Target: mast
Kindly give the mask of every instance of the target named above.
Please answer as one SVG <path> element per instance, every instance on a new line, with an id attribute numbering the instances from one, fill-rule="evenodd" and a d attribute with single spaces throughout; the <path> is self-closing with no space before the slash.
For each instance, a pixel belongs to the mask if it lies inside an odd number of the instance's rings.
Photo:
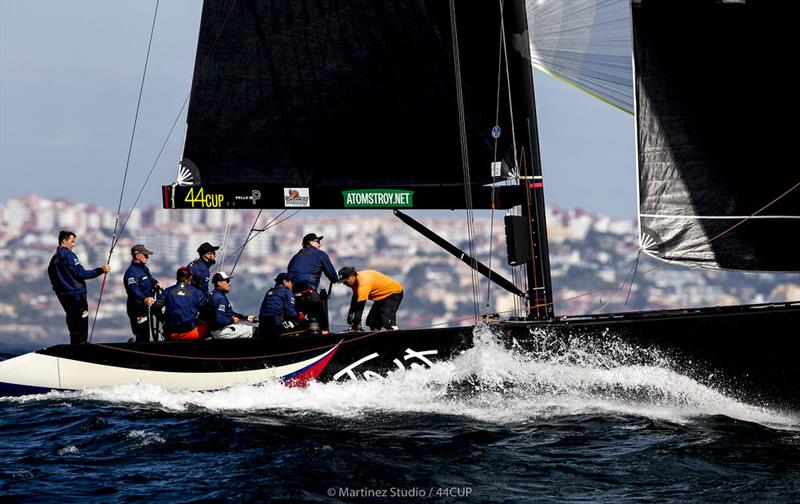
<path id="1" fill-rule="evenodd" d="M 515 124 L 524 126 L 517 128 L 517 135 L 525 140 L 521 145 L 528 145 L 524 153 L 527 158 L 520 160 L 519 174 L 524 190 L 522 212 L 528 227 L 527 239 L 530 245 L 530 257 L 526 263 L 529 304 L 528 319 L 549 319 L 554 316 L 545 210 L 543 183 L 533 79 L 529 44 L 527 19 L 524 0 L 510 0 L 505 3 L 506 7 L 505 26 L 505 39 L 508 46 L 510 81 L 518 84 L 512 87 L 511 92 L 514 96 L 512 103 L 524 104 L 524 110 L 515 110 Z"/>

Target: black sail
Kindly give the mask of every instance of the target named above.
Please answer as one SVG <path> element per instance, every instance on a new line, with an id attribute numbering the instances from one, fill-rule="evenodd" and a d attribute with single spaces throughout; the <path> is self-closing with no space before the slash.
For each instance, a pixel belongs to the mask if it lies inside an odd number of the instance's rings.
<path id="1" fill-rule="evenodd" d="M 414 190 L 414 208 L 465 208 L 454 56 L 448 1 L 378 1 L 218 0 L 204 2 L 182 164 L 209 195 L 215 187 L 231 189 L 222 206 L 232 204 L 231 191 L 244 202 L 264 207 L 283 207 L 287 189 L 302 188 L 310 191 L 310 208 L 342 208 L 340 190 L 376 188 Z M 516 61 L 529 59 L 527 33 L 506 33 L 513 105 L 509 105 L 505 65 L 500 67 L 501 2 L 456 2 L 458 45 L 472 193 L 475 207 L 489 207 L 491 191 L 484 186 L 493 182 L 491 162 L 502 161 L 504 178 L 515 164 L 512 128 L 516 134 L 517 153 L 530 153 L 531 100 L 520 80 L 531 79 L 529 62 L 527 75 L 520 75 Z M 165 206 L 180 206 L 186 187 L 176 197 L 165 187 Z M 516 204 L 518 190 L 506 190 L 512 194 L 505 206 Z M 514 15 L 513 1 L 505 1 L 506 16 Z M 501 133 L 496 145 L 491 130 L 499 125 Z M 261 201 L 249 197 L 256 188 Z"/>
<path id="2" fill-rule="evenodd" d="M 797 116 L 797 103 L 784 71 L 795 59 L 794 16 L 789 13 L 787 4 L 760 1 L 732 2 L 703 0 L 634 1 L 632 10 L 637 114 L 641 245 L 652 255 L 665 260 L 717 268 L 771 271 L 800 271 L 800 256 L 793 242 L 800 233 L 800 173 L 792 154 L 797 141 L 792 119 Z"/>

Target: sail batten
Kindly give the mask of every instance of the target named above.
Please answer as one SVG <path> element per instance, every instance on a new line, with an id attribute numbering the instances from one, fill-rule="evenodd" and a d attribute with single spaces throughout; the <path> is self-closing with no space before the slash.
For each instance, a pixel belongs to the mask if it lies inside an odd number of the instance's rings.
<path id="1" fill-rule="evenodd" d="M 800 215 L 758 215 L 746 216 L 740 215 L 718 216 L 688 215 L 671 215 L 649 214 L 640 214 L 640 217 L 654 218 L 659 219 L 670 219 L 677 220 L 686 219 L 691 220 L 695 219 L 700 220 L 707 219 L 736 220 L 743 221 L 751 219 L 800 219 Z"/>

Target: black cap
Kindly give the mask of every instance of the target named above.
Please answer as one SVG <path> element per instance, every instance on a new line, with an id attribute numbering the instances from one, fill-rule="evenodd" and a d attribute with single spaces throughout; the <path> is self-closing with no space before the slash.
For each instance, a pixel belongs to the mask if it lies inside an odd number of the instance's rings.
<path id="1" fill-rule="evenodd" d="M 213 277 L 212 278 L 212 283 L 216 283 L 220 281 L 229 281 L 233 278 L 225 272 L 224 271 L 220 271 L 220 272 L 215 273 Z"/>
<path id="2" fill-rule="evenodd" d="M 275 283 L 278 284 L 282 283 L 282 282 L 287 280 L 291 281 L 291 276 L 287 273 L 283 272 L 278 274 L 275 278 Z"/>
<path id="3" fill-rule="evenodd" d="M 210 251 L 215 251 L 219 249 L 221 247 L 217 246 L 214 246 L 207 242 L 202 243 L 197 250 L 197 251 L 200 255 L 204 255 L 206 253 Z"/>
<path id="4" fill-rule="evenodd" d="M 338 275 L 337 283 L 343 282 L 352 275 L 358 274 L 354 267 L 349 266 L 345 266 L 339 270 Z"/>
<path id="5" fill-rule="evenodd" d="M 154 253 L 153 252 L 149 250 L 142 244 L 135 244 L 131 249 L 131 255 L 134 256 L 139 253 L 141 253 L 147 256 L 151 255 Z"/>
<path id="6" fill-rule="evenodd" d="M 319 236 L 314 233 L 309 233 L 303 237 L 302 245 L 304 246 L 308 244 L 313 241 L 319 241 L 323 239 L 324 238 L 323 236 Z"/>

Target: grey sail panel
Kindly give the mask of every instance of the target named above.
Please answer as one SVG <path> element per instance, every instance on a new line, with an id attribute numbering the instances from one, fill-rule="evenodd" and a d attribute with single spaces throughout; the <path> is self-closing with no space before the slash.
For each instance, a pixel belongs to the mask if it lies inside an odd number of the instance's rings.
<path id="1" fill-rule="evenodd" d="M 558 78 L 626 112 L 633 113 L 633 78 L 631 49 L 630 0 L 526 0 L 531 49 L 531 60 L 534 67 Z"/>
<path id="2" fill-rule="evenodd" d="M 786 80 L 777 75 L 793 57 L 792 17 L 780 7 L 762 2 L 730 3 L 694 0 L 635 2 L 632 10 L 636 84 L 639 186 L 641 242 L 646 251 L 660 259 L 705 267 L 765 271 L 800 271 L 800 257 L 793 242 L 800 233 L 800 173 L 793 165 L 794 132 L 785 121 L 798 113 L 793 90 L 786 88 Z"/>
<path id="3" fill-rule="evenodd" d="M 202 184 L 258 189 L 266 206 L 273 187 L 310 187 L 312 202 L 320 201 L 343 188 L 399 188 L 416 190 L 429 207 L 464 208 L 464 201 L 451 200 L 463 184 L 454 59 L 448 3 L 440 1 L 374 1 L 224 0 L 204 3 L 189 111 L 183 163 Z M 517 152 L 531 152 L 529 128 L 532 107 L 520 80 L 531 76 L 512 74 L 513 107 L 509 105 L 504 70 L 498 117 L 497 100 L 500 27 L 499 2 L 457 2 L 456 8 L 470 175 L 473 193 L 490 194 L 485 185 L 493 182 L 491 163 L 499 160 L 507 170 L 515 165 L 512 128 L 517 134 Z M 528 61 L 527 46 L 523 52 L 511 44 L 527 34 L 508 34 L 510 59 Z M 432 188 L 451 188 L 447 200 L 428 194 Z M 498 124 L 502 131 L 496 145 L 491 130 Z M 504 2 L 507 15 L 514 15 L 514 1 Z"/>

